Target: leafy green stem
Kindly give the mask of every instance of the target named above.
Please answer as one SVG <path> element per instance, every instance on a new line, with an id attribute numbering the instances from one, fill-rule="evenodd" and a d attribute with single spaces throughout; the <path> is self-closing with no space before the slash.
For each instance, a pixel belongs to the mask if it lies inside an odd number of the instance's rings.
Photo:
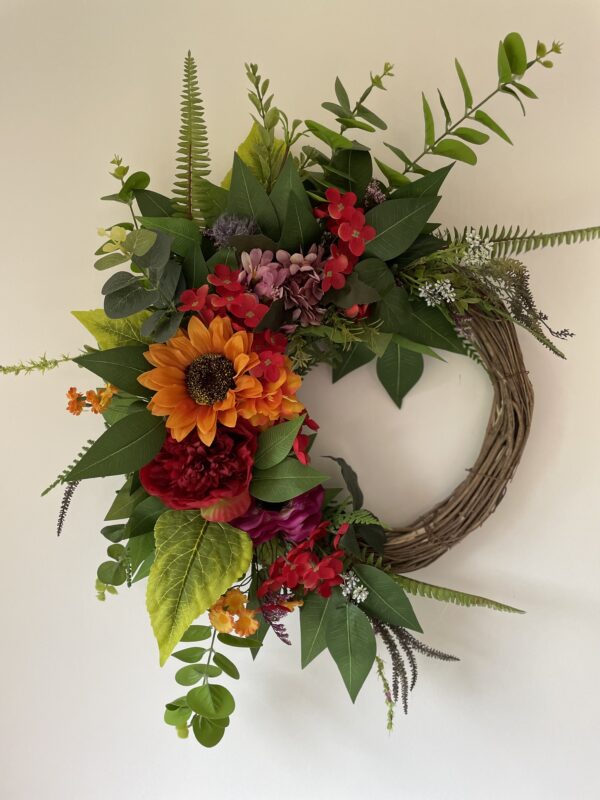
<path id="1" fill-rule="evenodd" d="M 206 670 L 203 681 L 203 685 L 206 685 L 208 682 L 208 677 L 209 667 L 214 654 L 214 648 L 217 631 L 214 627 L 212 635 L 206 663 Z"/>
<path id="2" fill-rule="evenodd" d="M 38 371 L 43 373 L 56 368 L 62 363 L 72 360 L 72 357 L 64 354 L 57 358 L 48 358 L 45 354 L 37 359 L 33 359 L 26 362 L 21 362 L 11 365 L 0 365 L 0 374 L 6 375 L 11 374 L 18 375 L 22 373 L 27 374 Z"/>

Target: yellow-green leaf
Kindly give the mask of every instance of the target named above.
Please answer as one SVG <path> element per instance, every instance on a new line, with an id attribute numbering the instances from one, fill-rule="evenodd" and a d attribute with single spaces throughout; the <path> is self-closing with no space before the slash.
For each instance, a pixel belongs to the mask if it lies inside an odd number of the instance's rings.
<path id="1" fill-rule="evenodd" d="M 210 522 L 204 519 L 199 511 L 168 511 L 161 516 L 155 525 L 156 557 L 148 578 L 147 606 L 155 636 L 158 642 L 161 666 L 165 662 L 192 622 L 209 608 L 234 582 L 245 574 L 252 558 L 252 544 L 247 534 L 225 523 Z"/>
<path id="2" fill-rule="evenodd" d="M 125 346 L 137 345 L 141 343 L 146 344 L 152 341 L 140 334 L 142 323 L 150 316 L 150 311 L 142 311 L 122 319 L 109 319 L 101 308 L 87 311 L 72 311 L 73 316 L 93 335 L 102 350 Z"/>

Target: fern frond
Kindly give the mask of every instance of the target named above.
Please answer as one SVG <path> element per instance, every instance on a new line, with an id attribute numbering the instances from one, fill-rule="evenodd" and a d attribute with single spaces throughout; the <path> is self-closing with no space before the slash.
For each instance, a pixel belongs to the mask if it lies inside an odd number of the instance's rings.
<path id="1" fill-rule="evenodd" d="M 95 442 L 94 440 L 87 440 L 86 444 L 82 446 L 81 450 L 71 464 L 64 469 L 57 477 L 41 494 L 42 497 L 46 495 L 60 484 L 67 482 L 66 479 L 70 472 Z"/>
<path id="2" fill-rule="evenodd" d="M 494 257 L 503 258 L 546 247 L 575 244 L 592 241 L 600 238 L 600 226 L 576 229 L 547 233 L 539 233 L 535 231 L 521 230 L 520 226 L 500 227 L 496 225 L 491 229 L 487 227 L 480 227 L 477 232 L 481 239 L 488 239 L 494 246 Z M 471 228 L 466 228 L 462 231 L 458 231 L 455 227 L 450 237 L 454 243 L 462 243 Z"/>
<path id="3" fill-rule="evenodd" d="M 202 181 L 210 172 L 210 164 L 207 131 L 204 119 L 204 110 L 198 83 L 196 62 L 189 51 L 184 62 L 184 75 L 181 105 L 181 119 L 178 148 L 176 160 L 177 168 L 173 191 L 174 199 L 175 215 L 194 220 L 203 225 L 202 200 L 204 189 Z"/>
<path id="4" fill-rule="evenodd" d="M 409 594 L 418 595 L 443 602 L 451 603 L 462 606 L 477 607 L 486 607 L 494 610 L 520 614 L 525 612 L 521 610 L 484 597 L 470 594 L 447 588 L 434 585 L 400 575 L 392 575 L 395 581 Z"/>
<path id="5" fill-rule="evenodd" d="M 69 508 L 76 489 L 80 482 L 81 481 L 72 481 L 67 483 L 61 503 L 57 523 L 57 536 L 61 535 Z"/>

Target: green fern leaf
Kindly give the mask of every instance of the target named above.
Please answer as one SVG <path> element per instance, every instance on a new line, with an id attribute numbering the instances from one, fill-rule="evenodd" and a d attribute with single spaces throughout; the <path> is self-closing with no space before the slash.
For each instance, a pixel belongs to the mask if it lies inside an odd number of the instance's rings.
<path id="1" fill-rule="evenodd" d="M 545 247 L 576 244 L 592 241 L 600 238 L 600 226 L 596 226 L 548 233 L 539 233 L 511 226 L 507 230 L 504 226 L 499 230 L 497 225 L 490 233 L 489 228 L 480 227 L 477 232 L 482 239 L 488 239 L 494 246 L 494 256 L 498 258 L 505 258 Z M 470 228 L 465 228 L 462 232 L 455 228 L 451 234 L 447 232 L 446 238 L 450 238 L 454 244 L 463 242 Z"/>
<path id="2" fill-rule="evenodd" d="M 400 575 L 392 575 L 395 581 L 400 584 L 407 593 L 458 605 L 472 607 L 484 607 L 499 611 L 511 613 L 526 613 L 521 610 L 487 598 L 434 585 Z"/>
<path id="3" fill-rule="evenodd" d="M 184 75 L 181 105 L 181 119 L 178 148 L 176 160 L 177 168 L 173 191 L 175 215 L 195 220 L 199 225 L 203 225 L 204 221 L 202 212 L 205 190 L 203 181 L 210 172 L 210 164 L 207 131 L 204 119 L 204 110 L 198 83 L 196 63 L 189 51 L 184 64 Z"/>

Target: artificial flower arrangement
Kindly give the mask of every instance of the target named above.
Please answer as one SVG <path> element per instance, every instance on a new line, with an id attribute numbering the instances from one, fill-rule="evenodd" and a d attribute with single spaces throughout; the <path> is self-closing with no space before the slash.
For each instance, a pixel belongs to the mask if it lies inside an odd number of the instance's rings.
<path id="1" fill-rule="evenodd" d="M 375 157 L 357 138 L 387 127 L 365 102 L 393 73 L 388 63 L 354 103 L 338 77 L 334 101 L 321 104 L 335 116 L 339 132 L 314 121 L 292 120 L 276 105 L 256 65 L 246 65 L 254 120 L 250 134 L 235 153 L 232 169 L 219 186 L 209 180 L 208 141 L 194 60 L 188 53 L 185 66 L 177 173 L 172 198 L 150 190 L 146 172 L 130 172 L 119 156 L 111 162 L 118 190 L 107 198 L 130 217 L 98 232 L 104 238 L 94 267 L 102 271 L 118 268 L 103 285 L 104 309 L 72 312 L 97 341 L 75 358 L 47 359 L 1 368 L 4 373 L 48 369 L 70 360 L 105 383 L 84 392 L 69 388 L 67 409 L 76 416 L 86 411 L 102 416 L 105 429 L 47 489 L 66 486 L 57 528 L 60 534 L 75 489 L 82 480 L 123 474 L 125 480 L 106 515 L 107 559 L 98 568 L 96 588 L 101 601 L 121 587 L 147 579 L 147 606 L 163 665 L 171 656 L 181 664 L 174 678 L 183 689 L 166 707 L 164 719 L 184 738 L 191 730 L 200 744 L 211 747 L 222 739 L 236 704 L 221 678 L 239 679 L 239 670 L 222 648 L 248 648 L 255 658 L 266 634 L 290 644 L 285 620 L 299 613 L 303 668 L 326 649 L 333 658 L 353 702 L 371 671 L 381 678 L 390 729 L 397 701 L 405 708 L 417 674 L 416 653 L 452 660 L 420 639 L 421 627 L 406 593 L 426 594 L 439 600 L 517 611 L 491 600 L 433 586 L 394 573 L 386 556 L 387 527 L 365 506 L 355 471 L 336 457 L 346 489 L 324 488 L 328 478 L 311 465 L 310 451 L 319 427 L 298 397 L 303 377 L 318 362 L 330 364 L 334 382 L 374 359 L 380 383 L 398 408 L 423 371 L 424 357 L 438 357 L 437 349 L 472 355 L 469 320 L 474 312 L 521 325 L 557 353 L 549 336 L 568 337 L 568 330 L 553 332 L 532 298 L 526 267 L 514 256 L 540 246 L 597 238 L 600 227 L 547 235 L 512 229 L 442 231 L 432 220 L 442 184 L 455 161 L 476 164 L 476 150 L 493 134 L 510 143 L 508 135 L 482 107 L 500 93 L 522 103 L 536 96 L 521 78 L 536 66 L 550 67 L 561 46 L 538 43 L 535 57 L 528 59 L 521 35 L 512 32 L 498 46 L 498 81 L 486 99 L 476 104 L 460 62 L 455 65 L 464 96 L 464 110 L 455 122 L 440 92 L 444 126 L 437 134 L 432 108 L 423 94 L 425 137 L 422 153 L 413 158 L 389 143 L 393 166 Z M 422 163 L 427 156 L 447 158 L 451 163 L 433 170 Z M 391 675 L 377 648 L 380 644 L 390 657 Z"/>

